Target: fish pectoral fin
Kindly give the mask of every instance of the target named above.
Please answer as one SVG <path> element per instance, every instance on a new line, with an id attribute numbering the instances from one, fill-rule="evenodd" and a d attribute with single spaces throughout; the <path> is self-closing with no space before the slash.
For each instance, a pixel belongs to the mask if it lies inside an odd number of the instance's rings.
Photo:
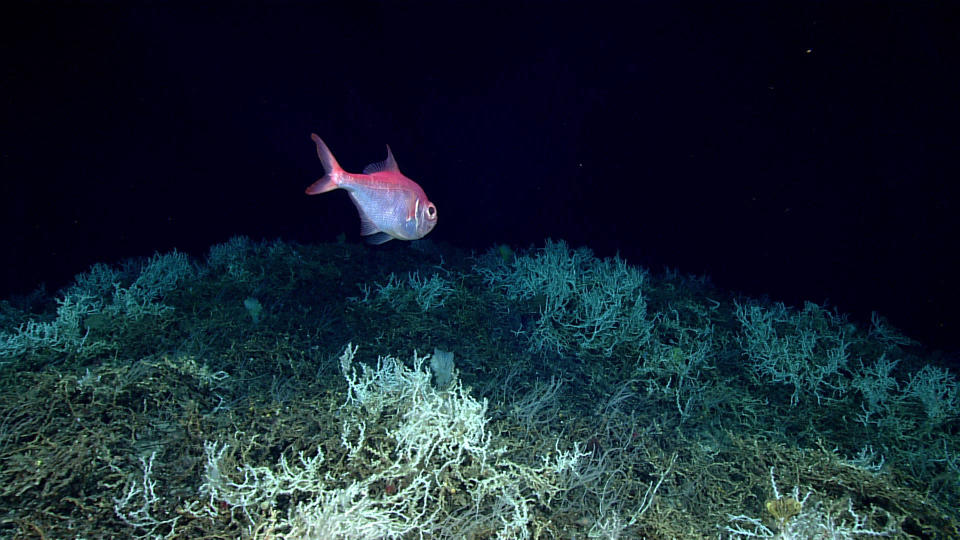
<path id="1" fill-rule="evenodd" d="M 368 244 L 378 245 L 389 241 L 394 238 L 388 234 L 384 232 L 376 232 L 366 237 L 365 240 Z"/>
<path id="2" fill-rule="evenodd" d="M 369 220 L 365 218 L 365 216 L 361 215 L 360 233 L 362 236 L 366 236 L 374 234 L 381 231 L 376 225 L 376 224 Z"/>
<path id="3" fill-rule="evenodd" d="M 360 220 L 360 232 L 361 236 L 368 236 L 380 232 L 379 228 L 365 213 L 361 207 L 357 204 L 357 208 Z"/>

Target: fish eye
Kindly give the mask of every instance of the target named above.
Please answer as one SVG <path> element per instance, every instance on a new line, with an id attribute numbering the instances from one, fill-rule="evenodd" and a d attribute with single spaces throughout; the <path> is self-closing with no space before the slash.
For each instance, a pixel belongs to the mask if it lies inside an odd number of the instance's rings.
<path id="1" fill-rule="evenodd" d="M 436 210 L 435 206 L 431 203 L 429 203 L 427 207 L 427 217 L 431 219 L 436 217 Z"/>

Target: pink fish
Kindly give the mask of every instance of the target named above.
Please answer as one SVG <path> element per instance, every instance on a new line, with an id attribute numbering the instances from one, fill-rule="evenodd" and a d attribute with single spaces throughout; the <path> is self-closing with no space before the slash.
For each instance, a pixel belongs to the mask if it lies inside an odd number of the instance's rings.
<path id="1" fill-rule="evenodd" d="M 388 144 L 386 160 L 368 165 L 361 174 L 349 173 L 341 168 L 324 142 L 315 134 L 311 134 L 326 174 L 306 189 L 308 195 L 323 193 L 337 189 L 345 189 L 358 210 L 361 223 L 360 235 L 368 237 L 367 242 L 373 244 L 381 244 L 393 239 L 414 240 L 422 238 L 432 230 L 437 222 L 437 211 L 435 205 L 428 200 L 422 188 L 417 183 L 401 174 Z"/>

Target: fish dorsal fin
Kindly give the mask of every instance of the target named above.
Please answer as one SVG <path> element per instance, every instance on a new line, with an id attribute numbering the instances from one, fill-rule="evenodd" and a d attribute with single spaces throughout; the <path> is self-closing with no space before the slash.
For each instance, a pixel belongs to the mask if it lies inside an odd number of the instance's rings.
<path id="1" fill-rule="evenodd" d="M 400 172 L 395 159 L 388 144 L 387 146 L 387 157 L 384 161 L 372 163 L 366 166 L 363 170 L 363 174 L 372 174 L 378 172 L 394 172 L 398 173 Z"/>

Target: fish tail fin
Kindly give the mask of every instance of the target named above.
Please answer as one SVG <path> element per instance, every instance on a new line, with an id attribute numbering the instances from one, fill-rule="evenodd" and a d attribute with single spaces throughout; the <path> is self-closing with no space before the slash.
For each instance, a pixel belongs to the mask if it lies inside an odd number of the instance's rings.
<path id="1" fill-rule="evenodd" d="M 337 189 L 340 183 L 340 178 L 344 172 L 337 162 L 332 153 L 319 136 L 315 134 L 311 134 L 311 138 L 316 144 L 318 156 L 322 163 L 326 174 L 307 188 L 305 192 L 309 195 L 323 193 Z"/>

